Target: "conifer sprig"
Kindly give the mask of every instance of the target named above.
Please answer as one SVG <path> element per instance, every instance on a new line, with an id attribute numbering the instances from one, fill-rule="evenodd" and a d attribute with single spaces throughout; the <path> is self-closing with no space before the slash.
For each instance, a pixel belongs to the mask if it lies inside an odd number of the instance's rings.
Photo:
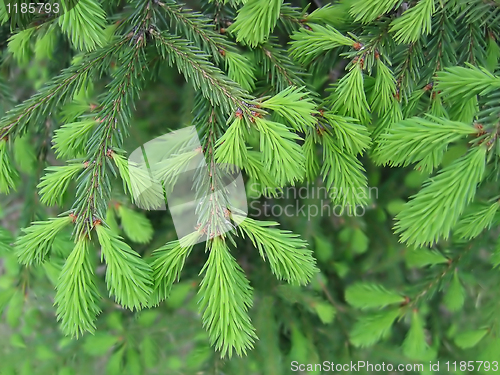
<path id="1" fill-rule="evenodd" d="M 62 200 L 63 195 L 66 191 L 70 183 L 86 166 L 82 163 L 77 163 L 73 164 L 70 164 L 66 166 L 57 166 L 47 167 L 45 176 L 41 180 L 40 184 L 38 185 L 40 197 L 40 201 L 45 204 L 50 205 L 60 204 Z"/>
<path id="2" fill-rule="evenodd" d="M 90 242 L 86 239 L 81 239 L 76 241 L 74 249 L 66 260 L 59 277 L 56 289 L 55 303 L 57 306 L 57 312 L 58 320 L 61 321 L 61 328 L 65 334 L 78 337 L 85 332 L 94 332 L 96 328 L 95 323 L 96 317 L 101 312 L 98 303 L 101 298 L 96 286 L 92 263 L 90 255 Z"/>
<path id="3" fill-rule="evenodd" d="M 495 90 L 500 88 L 500 77 L 492 74 L 484 68 L 480 68 L 469 65 L 466 67 L 448 67 L 437 73 L 437 88 L 443 92 L 443 95 L 451 100 L 455 100 L 459 98 L 467 99 L 476 95 L 485 95 Z"/>
<path id="4" fill-rule="evenodd" d="M 213 65 L 202 52 L 195 48 L 186 40 L 164 33 L 151 31 L 156 41 L 156 46 L 162 58 L 168 61 L 170 65 L 175 65 L 188 81 L 192 83 L 195 89 L 200 89 L 204 96 L 211 101 L 212 106 L 220 106 L 228 116 L 240 108 L 248 113 L 245 104 L 252 98 L 234 82 L 225 76 L 222 71 Z"/>
<path id="5" fill-rule="evenodd" d="M 280 48 L 277 44 L 275 38 L 270 38 L 267 42 L 254 51 L 259 64 L 262 64 L 261 71 L 267 82 L 270 82 L 277 92 L 280 92 L 291 86 L 301 87 L 306 85 L 304 79 L 304 72 L 297 66 L 293 62 L 284 49 Z"/>
<path id="6" fill-rule="evenodd" d="M 431 245 L 442 238 L 446 240 L 466 207 L 473 200 L 478 185 L 482 180 L 486 164 L 486 148 L 484 144 L 471 149 L 467 154 L 461 157 L 447 167 L 440 171 L 437 176 L 427 180 L 423 185 L 422 189 L 406 203 L 404 209 L 396 216 L 397 222 L 395 226 L 395 231 L 400 234 L 400 240 L 410 245 L 414 244 L 418 246 Z"/>
<path id="7" fill-rule="evenodd" d="M 364 80 L 361 62 L 359 60 L 345 76 L 341 78 L 335 90 L 333 97 L 333 111 L 346 116 L 357 118 L 362 124 L 367 125 L 370 121 L 370 109 L 368 104 L 364 87 Z"/>
<path id="8" fill-rule="evenodd" d="M 236 40 L 251 47 L 255 47 L 260 44 L 266 41 L 269 35 L 274 29 L 278 20 L 283 0 L 248 0 L 239 10 L 234 22 L 229 28 L 228 31 L 236 34 Z"/>
<path id="9" fill-rule="evenodd" d="M 307 243 L 296 235 L 290 232 L 277 229 L 272 227 L 278 224 L 274 222 L 263 222 L 254 220 L 250 218 L 243 219 L 235 217 L 239 225 L 239 229 L 241 234 L 251 239 L 254 246 L 258 249 L 262 259 L 268 260 L 272 271 L 278 279 L 285 280 L 290 283 L 298 285 L 303 285 L 307 284 L 318 270 L 315 265 L 315 261 L 310 250 L 306 249 Z"/>
<path id="10" fill-rule="evenodd" d="M 199 308 L 203 315 L 203 325 L 208 331 L 211 343 L 216 349 L 221 351 L 221 357 L 232 356 L 233 351 L 240 356 L 245 354 L 247 350 L 251 349 L 256 338 L 255 330 L 248 315 L 248 310 L 252 305 L 252 289 L 243 271 L 231 254 L 223 239 L 217 237 L 211 241 L 209 257 L 201 272 L 205 274 L 200 285 L 199 296 L 200 294 Z"/>
<path id="11" fill-rule="evenodd" d="M 435 11 L 435 0 L 420 0 L 415 6 L 405 11 L 401 17 L 395 19 L 392 23 L 391 32 L 395 32 L 395 39 L 400 43 L 412 43 L 417 41 L 422 35 L 428 35 L 431 31 L 432 21 L 432 17 Z"/>
<path id="12" fill-rule="evenodd" d="M 372 1 L 356 0 L 351 3 L 350 13 L 356 21 L 361 21 L 364 23 L 368 23 L 375 20 L 375 19 L 388 12 L 402 2 L 399 0 L 378 0 Z"/>
<path id="13" fill-rule="evenodd" d="M 186 260 L 192 249 L 194 244 L 198 239 L 201 234 L 196 231 L 180 240 L 169 242 L 164 246 L 154 251 L 151 265 L 154 284 L 154 288 L 151 301 L 151 305 L 155 306 L 168 297 L 173 284 L 180 280 L 180 275 Z"/>
<path id="14" fill-rule="evenodd" d="M 38 221 L 34 222 L 27 228 L 23 229 L 23 235 L 18 237 L 15 244 L 17 257 L 20 263 L 28 266 L 34 264 L 35 266 L 44 262 L 51 249 L 55 239 L 58 233 L 72 222 L 73 218 L 72 216 L 67 216 L 43 221 Z"/>
<path id="15" fill-rule="evenodd" d="M 370 136 L 367 127 L 359 123 L 357 119 L 337 115 L 332 112 L 326 112 L 322 115 L 326 121 L 326 125 L 330 126 L 338 141 L 340 147 L 349 153 L 355 155 L 362 152 L 370 146 L 371 142 Z"/>
<path id="16" fill-rule="evenodd" d="M 277 183 L 281 186 L 303 180 L 305 171 L 305 160 L 300 146 L 295 142 L 301 138 L 295 133 L 289 131 L 287 127 L 281 123 L 259 118 L 254 119 L 256 128 L 260 131 L 260 148 L 263 155 L 263 160 L 264 164 L 275 178 Z"/>
<path id="17" fill-rule="evenodd" d="M 48 82 L 34 95 L 25 101 L 19 104 L 11 110 L 0 120 L 0 139 L 8 135 L 15 135 L 26 132 L 27 128 L 30 124 L 35 124 L 44 123 L 44 121 L 51 113 L 55 113 L 57 107 L 62 105 L 72 99 L 79 90 L 85 87 L 88 82 L 110 64 L 112 57 L 118 55 L 130 40 L 124 37 L 122 38 L 116 37 L 111 43 L 104 47 L 88 54 L 82 57 L 81 61 L 65 69 L 57 76 Z"/>
<path id="18" fill-rule="evenodd" d="M 168 20 L 164 19 L 165 23 L 169 24 L 171 28 L 188 40 L 194 41 L 196 45 L 202 45 L 204 52 L 211 55 L 217 63 L 223 58 L 222 51 L 230 50 L 234 50 L 234 44 L 221 34 L 214 31 L 214 26 L 212 21 L 201 13 L 192 10 L 188 8 L 183 4 L 171 0 L 159 1 L 160 6 L 164 11 L 164 13 L 168 16 Z"/>
<path id="19" fill-rule="evenodd" d="M 14 169 L 12 164 L 11 157 L 8 152 L 7 147 L 7 142 L 5 139 L 1 140 L 0 138 L 0 193 L 10 193 L 11 189 L 15 189 L 18 178 L 18 172 Z"/>
<path id="20" fill-rule="evenodd" d="M 106 160 L 111 156 L 112 148 L 121 145 L 123 134 L 127 132 L 128 121 L 131 115 L 131 106 L 136 98 L 144 80 L 144 70 L 147 66 L 147 61 L 144 53 L 145 41 L 141 37 L 141 30 L 136 40 L 132 41 L 133 45 L 127 49 L 121 60 L 123 65 L 116 71 L 114 78 L 108 86 L 110 94 L 104 99 L 96 116 L 99 120 L 99 125 L 94 132 L 87 146 L 86 152 L 89 157 L 88 165 L 83 174 L 82 181 L 78 187 L 79 194 L 75 203 L 77 219 L 78 231 L 90 231 L 96 218 L 104 218 L 107 208 L 111 189 L 108 175 L 106 171 L 107 164 Z"/>
<path id="21" fill-rule="evenodd" d="M 320 139 L 323 146 L 323 164 L 321 168 L 321 174 L 329 192 L 329 195 L 334 203 L 346 208 L 348 213 L 353 214 L 358 206 L 365 206 L 367 202 L 366 192 L 368 187 L 367 179 L 364 173 L 365 169 L 359 160 L 352 154 L 344 152 L 338 145 L 334 137 L 326 132 L 321 134 Z"/>
<path id="22" fill-rule="evenodd" d="M 67 158 L 74 158 L 78 155 L 83 153 L 86 145 L 93 129 L 97 125 L 97 121 L 94 119 L 83 119 L 77 122 L 64 124 L 62 127 L 56 130 L 53 139 L 55 152 L 58 158 L 66 157 Z"/>
<path id="23" fill-rule="evenodd" d="M 343 46 L 352 46 L 356 43 L 352 39 L 343 35 L 333 27 L 329 26 L 313 25 L 312 30 L 302 29 L 298 32 L 292 35 L 293 40 L 290 44 L 289 54 L 303 65 L 311 63 L 316 57 L 329 50 Z"/>
<path id="24" fill-rule="evenodd" d="M 296 130 L 300 130 L 304 131 L 315 125 L 316 121 L 314 115 L 319 113 L 315 109 L 315 104 L 305 91 L 303 87 L 299 88 L 292 86 L 280 92 L 274 96 L 260 103 L 261 107 L 274 111 L 286 119 L 289 124 Z"/>
<path id="25" fill-rule="evenodd" d="M 132 310 L 134 309 L 138 310 L 148 305 L 149 297 L 152 292 L 152 286 L 151 269 L 149 265 L 117 235 L 107 228 L 101 225 L 96 225 L 96 230 L 102 251 L 101 256 L 106 262 L 106 282 L 110 295 L 114 295 L 118 303 Z"/>
<path id="26" fill-rule="evenodd" d="M 377 162 L 394 166 L 405 166 L 423 160 L 431 155 L 436 155 L 438 164 L 449 144 L 457 141 L 467 135 L 477 134 L 480 131 L 472 125 L 440 118 L 428 115 L 427 118 L 415 117 L 409 118 L 398 122 L 392 125 L 386 133 L 382 134 L 378 139 L 378 143 L 375 152 L 375 157 Z M 426 170 L 431 170 L 437 166 L 436 163 L 428 163 Z"/>

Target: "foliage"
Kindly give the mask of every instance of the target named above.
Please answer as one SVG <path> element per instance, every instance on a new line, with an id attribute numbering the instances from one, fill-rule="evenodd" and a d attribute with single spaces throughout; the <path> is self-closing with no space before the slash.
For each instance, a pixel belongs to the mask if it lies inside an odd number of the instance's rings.
<path id="1" fill-rule="evenodd" d="M 498 361 L 500 334 L 497 310 L 500 255 L 499 226 L 500 90 L 500 4 L 496 1 L 466 0 L 342 0 L 337 2 L 262 0 L 201 0 L 184 3 L 172 0 L 64 0 L 58 16 L 9 12 L 15 2 L 0 4 L 1 65 L 0 76 L 0 329 L 0 374 L 166 373 L 288 374 L 291 363 L 356 362 L 422 363 L 470 360 Z M 198 222 L 192 233 L 178 239 L 166 197 L 181 171 L 201 154 L 207 173 L 195 176 Z M 162 145 L 160 152 L 173 157 L 152 169 L 142 145 L 164 134 L 194 125 L 201 144 L 182 154 L 190 141 Z M 218 164 L 234 165 L 243 172 L 249 213 L 233 210 Z M 127 160 L 133 150 L 140 150 L 145 163 Z"/>

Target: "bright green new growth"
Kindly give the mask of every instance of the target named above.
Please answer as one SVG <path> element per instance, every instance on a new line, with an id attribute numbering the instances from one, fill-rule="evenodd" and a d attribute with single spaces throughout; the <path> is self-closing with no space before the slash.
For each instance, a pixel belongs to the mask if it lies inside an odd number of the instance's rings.
<path id="1" fill-rule="evenodd" d="M 353 306 L 361 309 L 382 308 L 392 304 L 401 303 L 405 301 L 405 298 L 396 292 L 390 291 L 379 285 L 358 283 L 353 285 L 346 289 L 346 293 L 345 297 L 347 302 Z"/>
<path id="2" fill-rule="evenodd" d="M 260 222 L 247 218 L 241 222 L 237 219 L 242 236 L 247 236 L 251 239 L 253 244 L 258 250 L 263 260 L 267 260 L 273 272 L 277 278 L 281 279 L 293 284 L 303 285 L 307 284 L 318 270 L 315 266 L 315 261 L 310 250 L 306 250 L 307 243 L 292 233 L 268 227 L 276 226 L 278 223 L 270 222 Z"/>
<path id="3" fill-rule="evenodd" d="M 73 250 L 67 259 L 61 272 L 59 278 L 56 288 L 55 304 L 57 305 L 57 317 L 61 324 L 61 328 L 65 334 L 78 337 L 86 331 L 90 332 L 94 332 L 96 328 L 95 323 L 96 317 L 101 312 L 97 302 L 101 299 L 95 283 L 93 267 L 90 256 L 89 241 L 85 239 L 82 239 L 77 241 Z"/>
<path id="4" fill-rule="evenodd" d="M 67 216 L 46 221 L 33 222 L 31 226 L 23 230 L 24 235 L 18 237 L 15 246 L 19 262 L 28 266 L 33 264 L 37 265 L 43 263 L 51 250 L 52 245 L 58 233 L 72 222 L 71 216 Z"/>
<path id="5" fill-rule="evenodd" d="M 284 0 L 248 0 L 239 11 L 234 23 L 231 26 L 228 31 L 236 33 L 236 40 L 252 47 L 255 47 L 266 40 L 276 25 L 280 12 L 281 6 Z M 251 34 L 247 31 L 251 29 Z"/>
<path id="6" fill-rule="evenodd" d="M 437 176 L 426 181 L 422 189 L 405 205 L 405 209 L 396 216 L 397 222 L 395 226 L 396 233 L 400 233 L 400 240 L 417 246 L 431 245 L 441 238 L 448 238 L 453 228 L 466 207 L 474 198 L 477 186 L 482 180 L 485 168 L 485 161 L 486 150 L 484 146 L 474 148 L 447 167 L 440 171 Z M 448 187 L 453 187 L 450 193 Z M 449 192 L 444 195 L 444 191 Z"/>
<path id="7" fill-rule="evenodd" d="M 101 261 L 105 259 L 106 265 L 106 282 L 110 294 L 115 296 L 117 303 L 131 309 L 140 309 L 148 305 L 149 297 L 152 291 L 151 267 L 118 236 L 108 229 L 101 225 L 97 225 L 96 230 L 101 248 Z"/>
<path id="8" fill-rule="evenodd" d="M 18 174 L 16 170 L 12 168 L 12 163 L 10 160 L 10 156 L 7 149 L 7 142 L 4 140 L 0 140 L 0 193 L 9 193 L 11 189 L 15 189 L 16 181 L 18 178 Z"/>
<path id="9" fill-rule="evenodd" d="M 239 355 L 245 354 L 247 350 L 253 348 L 253 343 L 256 338 L 255 330 L 247 314 L 248 309 L 252 306 L 252 289 L 241 268 L 231 254 L 223 239 L 216 238 L 212 243 L 208 260 L 200 273 L 204 273 L 199 292 L 200 297 L 199 308 L 203 315 L 203 324 L 208 331 L 211 343 L 215 346 L 216 350 L 220 350 L 222 356 L 232 356 L 233 350 Z"/>
<path id="10" fill-rule="evenodd" d="M 99 249 L 106 264 L 105 282 L 114 302 L 132 310 L 156 306 L 173 295 L 183 271 L 200 270 L 199 310 L 211 344 L 224 356 L 247 354 L 259 335 L 264 349 L 255 348 L 264 359 L 282 351 L 280 339 L 289 334 L 290 356 L 304 353 L 304 361 L 317 360 L 315 331 L 304 336 L 310 317 L 281 314 L 282 302 L 296 304 L 333 329 L 342 322 L 342 346 L 368 347 L 389 338 L 393 324 L 406 325 L 399 333 L 397 353 L 417 362 L 434 358 L 443 337 L 426 336 L 427 313 L 436 305 L 452 314 L 463 310 L 470 296 L 484 281 L 467 270 L 466 263 L 500 267 L 500 245 L 492 250 L 482 244 L 480 257 L 464 245 L 498 223 L 498 197 L 492 198 L 481 184 L 495 187 L 500 151 L 498 123 L 500 78 L 498 74 L 500 12 L 494 3 L 379 0 L 353 0 L 326 5 L 308 13 L 280 0 L 202 1 L 203 13 L 193 11 L 176 1 L 131 1 L 123 9 L 114 3 L 80 0 L 75 8 L 45 26 L 23 30 L 14 27 L 7 43 L 6 59 L 25 70 L 33 54 L 40 60 L 58 53 L 61 41 L 71 46 L 69 66 L 43 84 L 37 93 L 9 110 L 0 120 L 0 193 L 13 193 L 21 172 L 43 170 L 49 158 L 33 152 L 23 161 L 18 151 L 35 138 L 50 139 L 56 157 L 67 164 L 48 167 L 38 186 L 41 204 L 70 210 L 61 218 L 44 220 L 39 211 L 27 214 L 33 222 L 15 241 L 15 252 L 21 265 L 43 265 L 49 279 L 56 282 L 57 315 L 64 333 L 78 337 L 86 331 L 94 332 L 101 302 L 94 275 Z M 220 181 L 214 163 L 236 164 L 261 191 L 312 182 L 327 188 L 331 204 L 343 207 L 341 218 L 313 218 L 308 225 L 297 225 L 310 237 L 310 229 L 333 225 L 323 255 L 328 273 L 320 274 L 314 255 L 322 251 L 317 243 L 313 252 L 305 240 L 287 230 L 273 228 L 277 223 L 241 217 L 227 208 L 223 194 L 199 207 L 204 216 L 191 235 L 165 244 L 161 239 L 149 258 L 151 243 L 160 237 L 145 214 L 130 208 L 129 198 L 141 210 L 154 210 L 166 203 L 163 188 L 156 180 L 175 183 L 176 175 L 200 150 L 174 157 L 161 164 L 153 177 L 143 166 L 128 161 L 124 144 L 129 132 L 142 128 L 133 114 L 136 102 L 149 99 L 148 83 L 162 81 L 170 66 L 186 80 L 186 115 L 174 126 L 195 125 L 209 170 L 207 181 L 197 180 L 198 193 L 214 187 Z M 387 245 L 381 232 L 381 242 L 390 256 L 416 271 L 398 285 L 397 292 L 371 281 L 354 283 L 345 288 L 345 303 L 328 294 L 333 280 L 340 286 L 360 275 L 349 264 L 361 261 L 363 275 L 375 277 L 385 264 L 375 271 L 365 265 L 379 260 L 376 244 L 367 235 L 375 221 L 393 220 L 402 245 Z M 384 184 L 386 189 L 398 189 L 379 166 L 413 167 L 428 177 L 420 190 L 414 181 L 407 204 L 388 202 L 391 192 L 370 203 L 366 195 L 369 183 Z M 446 344 L 466 348 L 484 344 L 497 356 L 499 344 L 496 318 L 485 313 L 478 326 L 446 339 Z M 256 301 L 270 301 L 275 304 L 253 310 L 253 287 L 259 280 L 247 279 L 242 267 L 260 257 L 268 265 L 278 287 L 256 293 Z M 117 346 L 109 361 L 119 368 L 127 351 L 126 364 L 134 368 L 134 349 Z M 219 212 L 237 228 L 220 236 L 210 231 Z M 200 252 L 192 251 L 201 235 L 207 236 L 205 265 L 197 268 L 187 261 L 199 261 Z M 0 293 L 0 309 L 23 294 Z M 12 239 L 0 231 L 0 251 L 10 251 Z M 66 228 L 72 226 L 75 245 L 68 257 L 67 240 Z M 372 310 L 344 327 L 356 310 Z M 0 19 L 3 24 L 10 19 L 0 3 Z M 247 258 L 245 241 L 258 249 Z M 426 304 L 438 291 L 441 304 Z M 141 244 L 135 253 L 125 240 Z M 357 207 L 367 208 L 365 217 L 357 216 Z M 425 281 L 429 284 L 407 286 L 415 279 Z M 270 364 L 263 373 L 280 373 Z M 0 83 L 0 99 L 5 96 L 2 79 Z M 310 289 L 296 287 L 312 282 Z"/>

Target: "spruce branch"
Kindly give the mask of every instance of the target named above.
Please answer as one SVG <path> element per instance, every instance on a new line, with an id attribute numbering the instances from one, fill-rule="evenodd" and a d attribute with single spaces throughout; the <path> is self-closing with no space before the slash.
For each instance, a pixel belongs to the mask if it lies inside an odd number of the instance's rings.
<path id="1" fill-rule="evenodd" d="M 334 114 L 333 112 L 323 112 L 323 119 L 320 117 L 320 123 L 324 119 L 325 123 L 320 131 L 329 131 L 328 126 L 332 129 L 340 147 L 349 153 L 355 155 L 359 153 L 362 154 L 364 150 L 370 146 L 371 141 L 368 129 L 365 125 L 360 124 L 358 120 L 354 118 L 346 117 Z"/>
<path id="2" fill-rule="evenodd" d="M 39 188 L 40 200 L 43 203 L 49 205 L 61 204 L 63 195 L 66 191 L 71 181 L 74 180 L 81 170 L 85 168 L 85 165 L 81 163 L 76 163 L 74 164 L 70 164 L 66 166 L 54 166 L 46 168 L 46 173 L 37 187 Z"/>
<path id="3" fill-rule="evenodd" d="M 0 139 L 8 135 L 11 136 L 26 132 L 27 128 L 30 124 L 36 124 L 44 123 L 45 119 L 52 113 L 56 113 L 56 108 L 73 99 L 76 93 L 84 87 L 93 77 L 102 72 L 104 68 L 108 67 L 112 58 L 121 52 L 126 46 L 129 41 L 129 38 L 121 38 L 117 37 L 108 45 L 83 56 L 81 61 L 65 69 L 57 76 L 45 84 L 40 91 L 25 101 L 21 103 L 6 113 L 4 117 L 0 119 Z"/>
<path id="4" fill-rule="evenodd" d="M 435 11 L 435 0 L 420 0 L 415 6 L 405 11 L 401 17 L 395 19 L 392 23 L 391 32 L 395 32 L 395 38 L 398 43 L 414 43 L 419 39 L 421 35 L 428 35 L 431 31 L 432 21 L 432 17 Z"/>
<path id="5" fill-rule="evenodd" d="M 264 101 L 260 102 L 260 107 L 274 111 L 284 118 L 296 131 L 304 131 L 314 126 L 316 122 L 315 115 L 319 113 L 315 109 L 316 106 L 303 87 L 298 88 L 292 86 L 278 93 L 274 96 Z"/>
<path id="6" fill-rule="evenodd" d="M 95 226 L 102 252 L 101 255 L 101 261 L 104 259 L 106 263 L 106 282 L 110 295 L 114 295 L 118 304 L 122 305 L 132 310 L 139 310 L 148 305 L 153 283 L 151 276 L 151 269 L 149 265 L 117 235 L 107 228 L 99 224 Z"/>
<path id="7" fill-rule="evenodd" d="M 399 0 L 376 0 L 367 2 L 363 0 L 356 0 L 352 2 L 349 12 L 354 18 L 357 21 L 361 21 L 364 23 L 369 23 L 373 21 L 396 7 L 403 1 Z"/>
<path id="8" fill-rule="evenodd" d="M 305 159 L 300 146 L 295 142 L 301 138 L 295 133 L 289 131 L 287 127 L 281 123 L 259 118 L 255 118 L 254 123 L 259 132 L 260 138 L 260 150 L 261 150 L 264 164 L 280 186 L 302 180 L 305 172 Z"/>
<path id="9" fill-rule="evenodd" d="M 357 206 L 363 206 L 367 204 L 367 198 L 366 193 L 368 186 L 367 178 L 364 173 L 365 169 L 359 160 L 352 154 L 346 153 L 338 146 L 337 142 L 332 135 L 326 132 L 322 132 L 320 138 L 323 149 L 323 164 L 321 170 L 321 174 L 329 192 L 329 195 L 334 203 L 339 205 L 344 208 L 347 208 L 349 214 L 355 213 Z"/>
<path id="10" fill-rule="evenodd" d="M 342 46 L 355 46 L 355 41 L 343 35 L 333 27 L 329 26 L 314 25 L 312 30 L 302 29 L 292 35 L 292 40 L 289 51 L 290 55 L 303 65 L 306 65 L 310 63 L 316 58 L 325 52 Z"/>
<path id="11" fill-rule="evenodd" d="M 278 93 L 290 86 L 294 86 L 301 87 L 306 85 L 304 79 L 303 80 L 304 72 L 298 67 L 297 67 L 286 53 L 286 51 L 279 47 L 275 39 L 271 37 L 266 43 L 259 46 L 254 52 L 256 54 L 257 60 L 262 65 L 261 72 L 269 83 L 275 88 Z"/>
<path id="12" fill-rule="evenodd" d="M 405 297 L 398 293 L 387 289 L 380 285 L 368 283 L 357 283 L 349 286 L 346 290 L 345 297 L 347 302 L 351 305 L 357 308 L 362 309 L 381 308 L 398 303 L 400 304 L 405 301 Z"/>
<path id="13" fill-rule="evenodd" d="M 11 157 L 8 152 L 7 147 L 7 142 L 5 138 L 3 139 L 0 138 L 0 193 L 9 193 L 11 189 L 15 189 L 17 182 L 19 176 L 17 170 L 14 169 L 12 164 Z"/>
<path id="14" fill-rule="evenodd" d="M 172 65 L 176 65 L 180 72 L 184 75 L 186 79 L 192 83 L 195 89 L 200 89 L 204 96 L 211 101 L 212 106 L 221 106 L 224 111 L 227 115 L 231 114 L 239 108 L 249 113 L 245 105 L 252 98 L 234 82 L 225 76 L 222 71 L 213 65 L 201 51 L 194 47 L 187 41 L 178 37 L 163 33 L 154 30 L 151 32 L 156 42 L 156 46 L 160 55 Z"/>
<path id="15" fill-rule="evenodd" d="M 128 193 L 132 200 L 138 207 L 149 210 L 161 207 L 164 202 L 163 188 L 149 171 L 142 165 L 129 161 L 122 155 L 114 151 L 111 151 L 110 156 L 119 170 L 118 171 L 123 183 L 123 188 L 126 193 Z"/>
<path id="16" fill-rule="evenodd" d="M 70 215 L 69 216 L 52 219 L 45 221 L 41 221 L 33 222 L 29 227 L 22 230 L 23 234 L 17 238 L 15 245 L 16 249 L 16 254 L 20 263 L 24 265 L 29 266 L 33 264 L 37 265 L 44 262 L 51 249 L 55 239 L 58 233 L 72 222 L 74 217 Z"/>
<path id="17" fill-rule="evenodd" d="M 133 210 L 123 205 L 118 205 L 117 210 L 118 216 L 120 217 L 122 226 L 125 233 L 128 238 L 132 241 L 136 243 L 144 244 L 150 242 L 153 236 L 154 232 L 153 226 L 146 216 L 142 213 Z"/>
<path id="18" fill-rule="evenodd" d="M 455 230 L 456 236 L 468 240 L 479 236 L 484 229 L 490 229 L 494 222 L 497 212 L 500 207 L 500 202 L 498 200 L 491 204 L 485 204 L 478 210 L 463 217 L 458 223 Z"/>
<path id="19" fill-rule="evenodd" d="M 228 32 L 235 33 L 237 37 L 236 40 L 251 47 L 255 47 L 260 44 L 266 41 L 270 34 L 275 28 L 277 21 L 280 16 L 280 12 L 283 0 L 248 0 L 239 10 L 234 22 L 228 29 Z"/>
<path id="20" fill-rule="evenodd" d="M 357 347 L 368 347 L 385 338 L 389 335 L 394 322 L 401 314 L 399 309 L 395 308 L 387 311 L 383 311 L 368 315 L 361 318 L 355 323 L 350 335 L 350 340 L 353 345 Z"/>
<path id="21" fill-rule="evenodd" d="M 123 135 L 126 131 L 131 113 L 131 107 L 138 94 L 144 79 L 144 70 L 147 66 L 147 61 L 144 51 L 145 43 L 141 28 L 139 30 L 137 39 L 131 41 L 132 44 L 121 57 L 122 64 L 115 74 L 114 78 L 108 86 L 109 94 L 104 98 L 96 115 L 99 120 L 99 125 L 95 130 L 87 147 L 88 165 L 81 177 L 83 181 L 79 184 L 77 199 L 74 206 L 77 217 L 77 228 L 79 233 L 88 232 L 92 229 L 94 221 L 105 217 L 106 210 L 110 195 L 109 177 L 106 172 L 107 160 L 111 155 L 113 147 L 121 145 Z"/>
<path id="22" fill-rule="evenodd" d="M 106 15 L 100 3 L 95 0 L 79 0 L 69 5 L 72 9 L 68 9 L 68 4 L 64 2 L 61 3 L 61 14 L 58 19 L 58 23 L 64 33 L 66 33 L 75 47 L 80 50 L 92 51 L 97 47 L 102 47 L 105 43 L 106 34 L 105 33 L 105 27 Z"/>
<path id="23" fill-rule="evenodd" d="M 203 325 L 208 331 L 211 343 L 215 346 L 216 350 L 220 350 L 222 358 L 227 355 L 231 357 L 234 351 L 240 356 L 245 355 L 247 350 L 251 349 L 256 338 L 255 330 L 248 315 L 248 310 L 252 305 L 252 289 L 243 271 L 231 254 L 226 244 L 222 238 L 218 237 L 211 241 L 209 257 L 201 272 L 204 276 L 200 286 L 199 294 L 200 296 L 199 309 L 203 316 Z"/>
<path id="24" fill-rule="evenodd" d="M 318 271 L 314 257 L 312 255 L 312 251 L 306 248 L 307 242 L 301 239 L 297 235 L 287 231 L 274 228 L 279 223 L 257 221 L 250 218 L 243 218 L 233 215 L 233 219 L 238 223 L 238 228 L 242 236 L 248 236 L 251 240 L 254 246 L 258 249 L 261 256 L 264 261 L 267 259 L 274 275 L 279 279 L 295 285 L 304 285 L 309 283 L 314 274 Z"/>
<path id="25" fill-rule="evenodd" d="M 89 252 L 90 242 L 86 239 L 80 239 L 76 241 L 74 249 L 66 260 L 59 277 L 56 289 L 55 303 L 57 306 L 57 316 L 59 321 L 61 321 L 61 328 L 65 334 L 78 337 L 86 331 L 93 333 L 96 329 L 95 322 L 97 316 L 101 311 L 97 303 L 101 298 L 95 283 L 95 278 Z"/>
<path id="26" fill-rule="evenodd" d="M 214 26 L 211 20 L 201 13 L 191 10 L 184 5 L 172 0 L 158 1 L 158 5 L 163 9 L 169 20 L 165 20 L 176 33 L 181 35 L 187 39 L 193 41 L 197 46 L 201 46 L 204 52 L 212 56 L 218 64 L 223 56 L 220 52 L 229 50 L 232 51 L 237 51 L 235 45 L 221 34 L 214 31 Z"/>
<path id="27" fill-rule="evenodd" d="M 253 71 L 254 68 L 248 58 L 239 51 L 235 44 L 220 33 L 214 31 L 215 26 L 210 19 L 201 14 L 173 1 L 168 0 L 158 3 L 165 12 L 170 21 L 165 20 L 161 14 L 160 16 L 166 24 L 170 24 L 170 28 L 188 40 L 193 41 L 195 45 L 201 47 L 201 50 L 213 58 L 218 65 L 223 61 L 225 68 L 230 79 L 238 83 L 246 90 L 253 90 L 255 78 Z"/>
<path id="28" fill-rule="evenodd" d="M 404 166 L 424 160 L 427 162 L 420 165 L 427 171 L 431 171 L 438 166 L 449 144 L 457 141 L 467 135 L 479 134 L 479 129 L 469 124 L 438 118 L 427 114 L 427 118 L 414 117 L 397 122 L 390 127 L 386 133 L 380 135 L 377 140 L 378 144 L 374 151 L 374 156 L 377 163 L 384 164 L 388 164 L 392 166 Z"/>
<path id="29" fill-rule="evenodd" d="M 341 78 L 336 88 L 334 93 L 331 97 L 333 104 L 332 110 L 338 114 L 356 118 L 363 124 L 367 125 L 370 121 L 370 108 L 368 104 L 364 87 L 364 79 L 362 69 L 362 63 L 360 59 L 345 76 Z"/>
<path id="30" fill-rule="evenodd" d="M 422 189 L 406 203 L 404 209 L 396 216 L 397 222 L 395 226 L 395 232 L 400 234 L 400 241 L 410 245 L 414 244 L 418 246 L 431 245 L 441 238 L 447 239 L 451 231 L 462 214 L 466 206 L 473 200 L 478 184 L 482 181 L 486 163 L 486 145 L 480 145 L 473 148 L 465 155 L 456 160 L 452 164 L 440 171 L 437 176 L 427 180 L 424 184 Z"/>
<path id="31" fill-rule="evenodd" d="M 89 118 L 91 119 L 83 119 L 80 121 L 71 123 L 67 123 L 55 131 L 53 141 L 55 152 L 58 158 L 74 158 L 80 155 L 85 151 L 85 147 L 92 132 L 97 124 L 97 120 Z"/>
<path id="32" fill-rule="evenodd" d="M 248 131 L 246 128 L 247 126 L 244 119 L 235 118 L 232 124 L 228 128 L 224 135 L 218 139 L 216 145 L 215 157 L 218 163 L 225 163 L 234 165 L 240 168 L 244 168 L 248 161 L 248 148 L 245 143 Z"/>
<path id="33" fill-rule="evenodd" d="M 169 242 L 164 246 L 154 251 L 151 264 L 154 286 L 150 304 L 155 307 L 162 301 L 168 298 L 172 285 L 180 279 L 180 275 L 186 260 L 190 253 L 194 245 L 198 240 L 201 233 L 195 232 L 180 240 Z"/>
<path id="34" fill-rule="evenodd" d="M 494 75 L 483 68 L 480 68 L 469 65 L 466 67 L 451 67 L 445 68 L 445 70 L 437 73 L 437 89 L 442 91 L 444 96 L 450 100 L 464 100 L 476 95 L 485 95 L 495 90 L 500 88 L 500 77 Z"/>

